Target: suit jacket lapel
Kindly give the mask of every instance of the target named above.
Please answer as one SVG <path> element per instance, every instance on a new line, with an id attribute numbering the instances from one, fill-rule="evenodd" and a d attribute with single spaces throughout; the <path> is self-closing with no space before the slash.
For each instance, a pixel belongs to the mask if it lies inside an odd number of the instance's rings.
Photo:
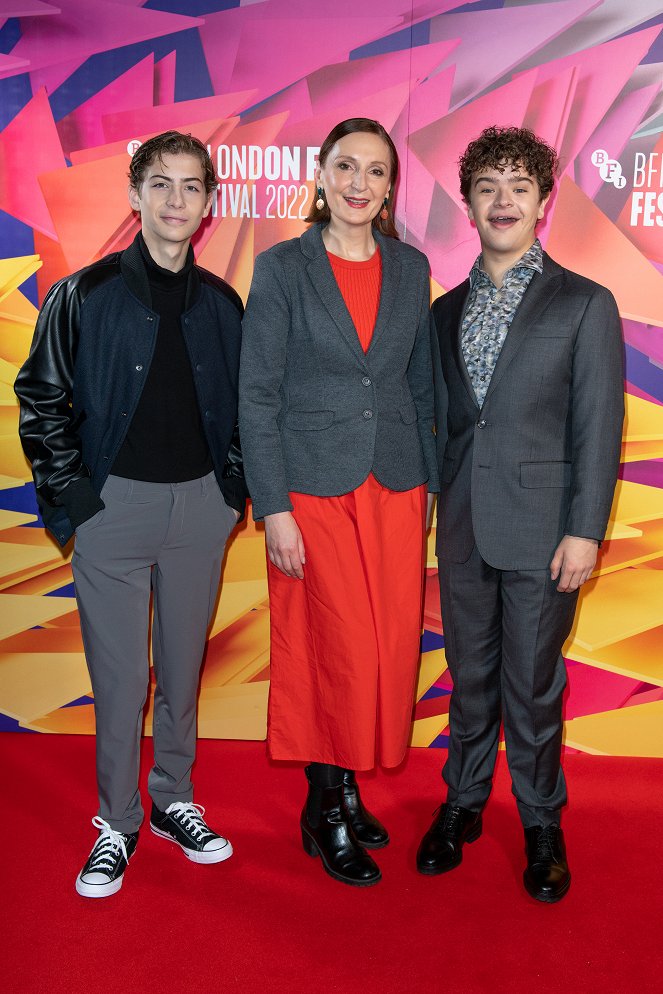
<path id="1" fill-rule="evenodd" d="M 485 404 L 499 384 L 506 370 L 525 340 L 529 329 L 548 305 L 560 287 L 561 268 L 544 254 L 544 268 L 542 274 L 535 272 L 513 319 L 494 369 L 484 403 Z"/>
<path id="2" fill-rule="evenodd" d="M 470 282 L 467 280 L 453 291 L 453 297 L 449 305 L 450 309 L 448 317 L 451 337 L 452 353 L 461 378 L 471 400 L 478 409 L 478 404 L 472 383 L 467 368 L 462 351 L 461 337 L 462 333 L 462 321 L 470 290 Z"/>

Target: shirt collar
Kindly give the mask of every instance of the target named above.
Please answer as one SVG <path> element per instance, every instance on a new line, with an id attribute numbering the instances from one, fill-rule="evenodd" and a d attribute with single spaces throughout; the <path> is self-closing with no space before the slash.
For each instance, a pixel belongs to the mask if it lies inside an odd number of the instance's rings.
<path id="1" fill-rule="evenodd" d="M 543 269 L 543 252 L 541 244 L 538 237 L 532 245 L 524 254 L 505 274 L 504 279 L 504 283 L 508 282 L 509 277 L 515 274 L 520 270 L 533 270 L 542 275 Z M 482 254 L 480 254 L 475 261 L 469 275 L 470 283 L 472 289 L 479 283 L 487 281 L 492 282 L 482 268 Z"/>

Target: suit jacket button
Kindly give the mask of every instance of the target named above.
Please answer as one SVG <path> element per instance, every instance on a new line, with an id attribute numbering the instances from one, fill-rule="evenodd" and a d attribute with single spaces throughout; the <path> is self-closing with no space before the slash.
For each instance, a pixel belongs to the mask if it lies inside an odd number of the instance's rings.
<path id="1" fill-rule="evenodd" d="M 136 371 L 140 371 L 139 372 L 143 370 L 143 365 L 141 364 L 137 364 L 135 367 Z"/>
<path id="2" fill-rule="evenodd" d="M 365 410 L 364 409 L 363 414 L 364 419 L 368 420 L 372 418 L 373 414 L 372 410 Z"/>
<path id="3" fill-rule="evenodd" d="M 486 427 L 487 426 L 487 422 L 486 421 L 482 419 L 477 422 L 477 428 L 482 429 Z"/>
<path id="4" fill-rule="evenodd" d="M 361 381 L 364 386 L 367 387 L 371 385 L 371 381 L 369 377 L 365 376 L 364 376 Z"/>

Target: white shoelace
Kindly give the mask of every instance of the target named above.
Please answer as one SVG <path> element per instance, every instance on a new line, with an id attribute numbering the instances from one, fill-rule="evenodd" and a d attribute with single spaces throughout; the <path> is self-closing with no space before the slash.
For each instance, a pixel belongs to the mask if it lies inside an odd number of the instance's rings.
<path id="1" fill-rule="evenodd" d="M 92 824 L 100 830 L 100 835 L 91 852 L 89 866 L 85 872 L 112 871 L 117 855 L 121 852 L 124 858 L 128 862 L 124 835 L 112 829 L 110 825 L 99 816 L 95 816 L 92 820 Z"/>
<path id="2" fill-rule="evenodd" d="M 190 833 L 196 841 L 200 841 L 204 836 L 214 837 L 214 833 L 207 826 L 203 819 L 205 808 L 192 802 L 173 802 L 168 807 L 165 813 L 173 815 L 186 831 Z"/>

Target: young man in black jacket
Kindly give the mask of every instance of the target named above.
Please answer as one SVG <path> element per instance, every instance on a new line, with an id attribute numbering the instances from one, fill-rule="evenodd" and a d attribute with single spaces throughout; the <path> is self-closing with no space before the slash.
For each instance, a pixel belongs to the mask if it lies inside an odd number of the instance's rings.
<path id="1" fill-rule="evenodd" d="M 155 760 L 147 785 L 153 802 L 149 828 L 157 835 L 179 844 L 187 858 L 199 863 L 221 862 L 233 854 L 230 842 L 206 826 L 203 808 L 194 804 L 190 775 L 195 753 L 197 688 L 207 629 L 215 603 L 225 542 L 244 510 L 246 494 L 237 426 L 237 383 L 241 336 L 242 300 L 227 283 L 195 265 L 189 240 L 210 211 L 216 177 L 207 149 L 193 137 L 170 131 L 144 142 L 130 161 L 130 206 L 141 215 L 141 231 L 128 249 L 111 255 L 53 285 L 38 317 L 31 353 L 15 383 L 21 406 L 20 435 L 32 468 L 43 521 L 63 546 L 75 534 L 72 563 L 84 645 L 95 701 L 99 811 L 93 822 L 100 834 L 75 884 L 79 895 L 104 898 L 119 890 L 143 820 L 138 784 L 140 736 L 148 683 L 148 637 L 151 593 L 153 597 L 152 651 L 156 683 L 153 730 Z"/>

